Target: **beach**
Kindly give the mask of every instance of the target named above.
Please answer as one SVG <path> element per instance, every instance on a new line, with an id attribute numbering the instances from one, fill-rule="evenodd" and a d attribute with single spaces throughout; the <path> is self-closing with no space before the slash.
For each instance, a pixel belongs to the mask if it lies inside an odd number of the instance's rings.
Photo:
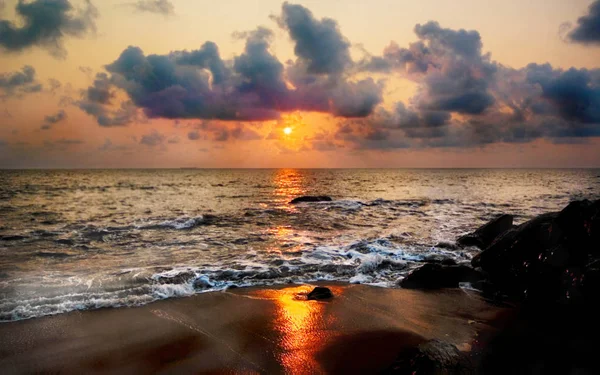
<path id="1" fill-rule="evenodd" d="M 433 339 L 438 339 L 455 345 L 473 361 L 477 361 L 479 351 L 498 328 L 503 317 L 511 314 L 512 309 L 490 305 L 477 294 L 460 289 L 446 289 L 434 292 L 381 288 L 340 283 L 325 284 L 335 295 L 331 299 L 320 301 L 306 300 L 305 296 L 315 285 L 292 285 L 270 288 L 238 288 L 175 299 L 163 300 L 138 307 L 112 308 L 63 314 L 0 324 L 0 366 L 4 374 L 23 373 L 149 373 L 282 373 L 295 374 L 318 373 L 375 373 L 385 370 L 402 351 Z"/>

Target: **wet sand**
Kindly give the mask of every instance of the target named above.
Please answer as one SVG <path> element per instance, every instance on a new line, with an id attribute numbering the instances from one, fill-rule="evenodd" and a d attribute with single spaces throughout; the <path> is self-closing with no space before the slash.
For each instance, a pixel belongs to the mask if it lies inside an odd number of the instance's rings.
<path id="1" fill-rule="evenodd" d="M 292 286 L 268 289 L 264 288 L 233 289 L 225 292 L 206 293 L 187 298 L 165 300 L 139 307 L 77 312 L 29 320 L 0 324 L 0 372 L 4 374 L 37 372 L 86 373 L 200 373 L 280 373 L 299 374 L 326 373 L 373 373 L 387 368 L 402 350 L 435 338 L 454 344 L 476 360 L 478 348 L 485 346 L 485 338 L 495 331 L 498 318 L 511 310 L 488 304 L 476 294 L 457 289 L 428 292 L 397 289 L 387 289 L 356 285 L 324 283 L 336 296 L 328 301 L 306 301 L 301 298 L 302 293 L 310 291 L 312 286 Z"/>

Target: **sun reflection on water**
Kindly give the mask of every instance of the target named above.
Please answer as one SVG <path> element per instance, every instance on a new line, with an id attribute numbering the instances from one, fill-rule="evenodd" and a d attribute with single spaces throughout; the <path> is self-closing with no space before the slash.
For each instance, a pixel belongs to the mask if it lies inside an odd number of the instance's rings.
<path id="1" fill-rule="evenodd" d="M 295 169 L 282 169 L 276 171 L 273 177 L 273 184 L 275 187 L 273 191 L 273 195 L 275 199 L 277 208 L 286 210 L 287 211 L 295 211 L 294 206 L 288 204 L 294 198 L 306 194 L 306 189 L 305 187 L 306 183 L 304 174 L 300 171 Z"/>

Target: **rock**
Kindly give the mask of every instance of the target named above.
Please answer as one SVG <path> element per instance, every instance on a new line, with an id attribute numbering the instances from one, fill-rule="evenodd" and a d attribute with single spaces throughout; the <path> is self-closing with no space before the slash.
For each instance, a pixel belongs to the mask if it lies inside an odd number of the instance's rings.
<path id="1" fill-rule="evenodd" d="M 25 239 L 25 237 L 24 236 L 16 235 L 8 235 L 4 236 L 0 236 L 0 241 L 19 241 Z"/>
<path id="2" fill-rule="evenodd" d="M 472 259 L 472 266 L 482 268 L 488 275 L 488 280 L 504 294 L 531 302 L 557 303 L 573 305 L 595 300 L 600 293 L 600 272 L 595 261 L 600 260 L 600 201 L 593 202 L 584 200 L 572 202 L 560 212 L 543 214 L 521 225 L 507 231 L 494 240 L 492 244 Z"/>
<path id="3" fill-rule="evenodd" d="M 293 200 L 288 203 L 293 204 L 295 204 L 303 202 L 319 202 L 332 201 L 332 198 L 328 196 L 302 196 L 300 197 L 294 198 Z"/>
<path id="4" fill-rule="evenodd" d="M 466 355 L 458 350 L 457 346 L 438 340 L 431 340 L 414 348 L 408 349 L 400 353 L 392 365 L 382 373 L 389 374 L 409 375 L 416 374 L 465 375 L 474 373 L 472 364 Z"/>
<path id="5" fill-rule="evenodd" d="M 424 264 L 425 263 L 430 263 L 446 265 L 455 265 L 457 264 L 455 260 L 451 258 L 442 255 L 432 254 L 427 256 L 423 259 Z"/>
<path id="6" fill-rule="evenodd" d="M 323 287 L 315 287 L 311 292 L 307 294 L 307 300 L 321 300 L 326 299 L 333 298 L 333 294 L 329 288 Z"/>
<path id="7" fill-rule="evenodd" d="M 504 214 L 495 218 L 472 233 L 461 237 L 457 240 L 457 244 L 463 246 L 476 246 L 483 250 L 490 245 L 500 235 L 512 228 L 513 224 L 513 215 Z"/>
<path id="8" fill-rule="evenodd" d="M 480 273 L 467 266 L 461 265 L 445 265 L 428 263 L 413 271 L 400 282 L 400 287 L 408 289 L 427 289 L 450 288 L 458 288 L 460 282 L 469 282 L 477 280 L 481 278 Z"/>
<path id="9" fill-rule="evenodd" d="M 208 289 L 213 287 L 213 286 L 210 282 L 207 277 L 201 277 L 194 280 L 193 285 L 194 289 L 199 290 Z"/>
<path id="10" fill-rule="evenodd" d="M 449 242 L 440 242 L 434 246 L 436 247 L 436 248 L 452 250 L 456 250 L 460 247 L 457 244 Z"/>

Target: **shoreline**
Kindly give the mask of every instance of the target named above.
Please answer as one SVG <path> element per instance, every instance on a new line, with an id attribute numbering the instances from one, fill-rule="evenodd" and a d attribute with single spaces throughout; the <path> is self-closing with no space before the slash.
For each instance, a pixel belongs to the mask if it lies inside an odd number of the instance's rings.
<path id="1" fill-rule="evenodd" d="M 307 285 L 239 288 L 199 294 L 190 297 L 161 300 L 137 307 L 126 307 L 72 312 L 50 316 L 4 323 L 0 325 L 0 366 L 4 373 L 45 372 L 204 372 L 297 373 L 382 371 L 389 367 L 399 353 L 432 339 L 438 339 L 454 345 L 476 362 L 479 351 L 500 327 L 503 316 L 512 315 L 514 309 L 491 305 L 476 293 L 459 289 L 428 291 L 383 288 L 335 282 L 323 282 Z M 333 290 L 334 298 L 326 301 L 307 301 L 300 297 L 317 285 Z"/>

